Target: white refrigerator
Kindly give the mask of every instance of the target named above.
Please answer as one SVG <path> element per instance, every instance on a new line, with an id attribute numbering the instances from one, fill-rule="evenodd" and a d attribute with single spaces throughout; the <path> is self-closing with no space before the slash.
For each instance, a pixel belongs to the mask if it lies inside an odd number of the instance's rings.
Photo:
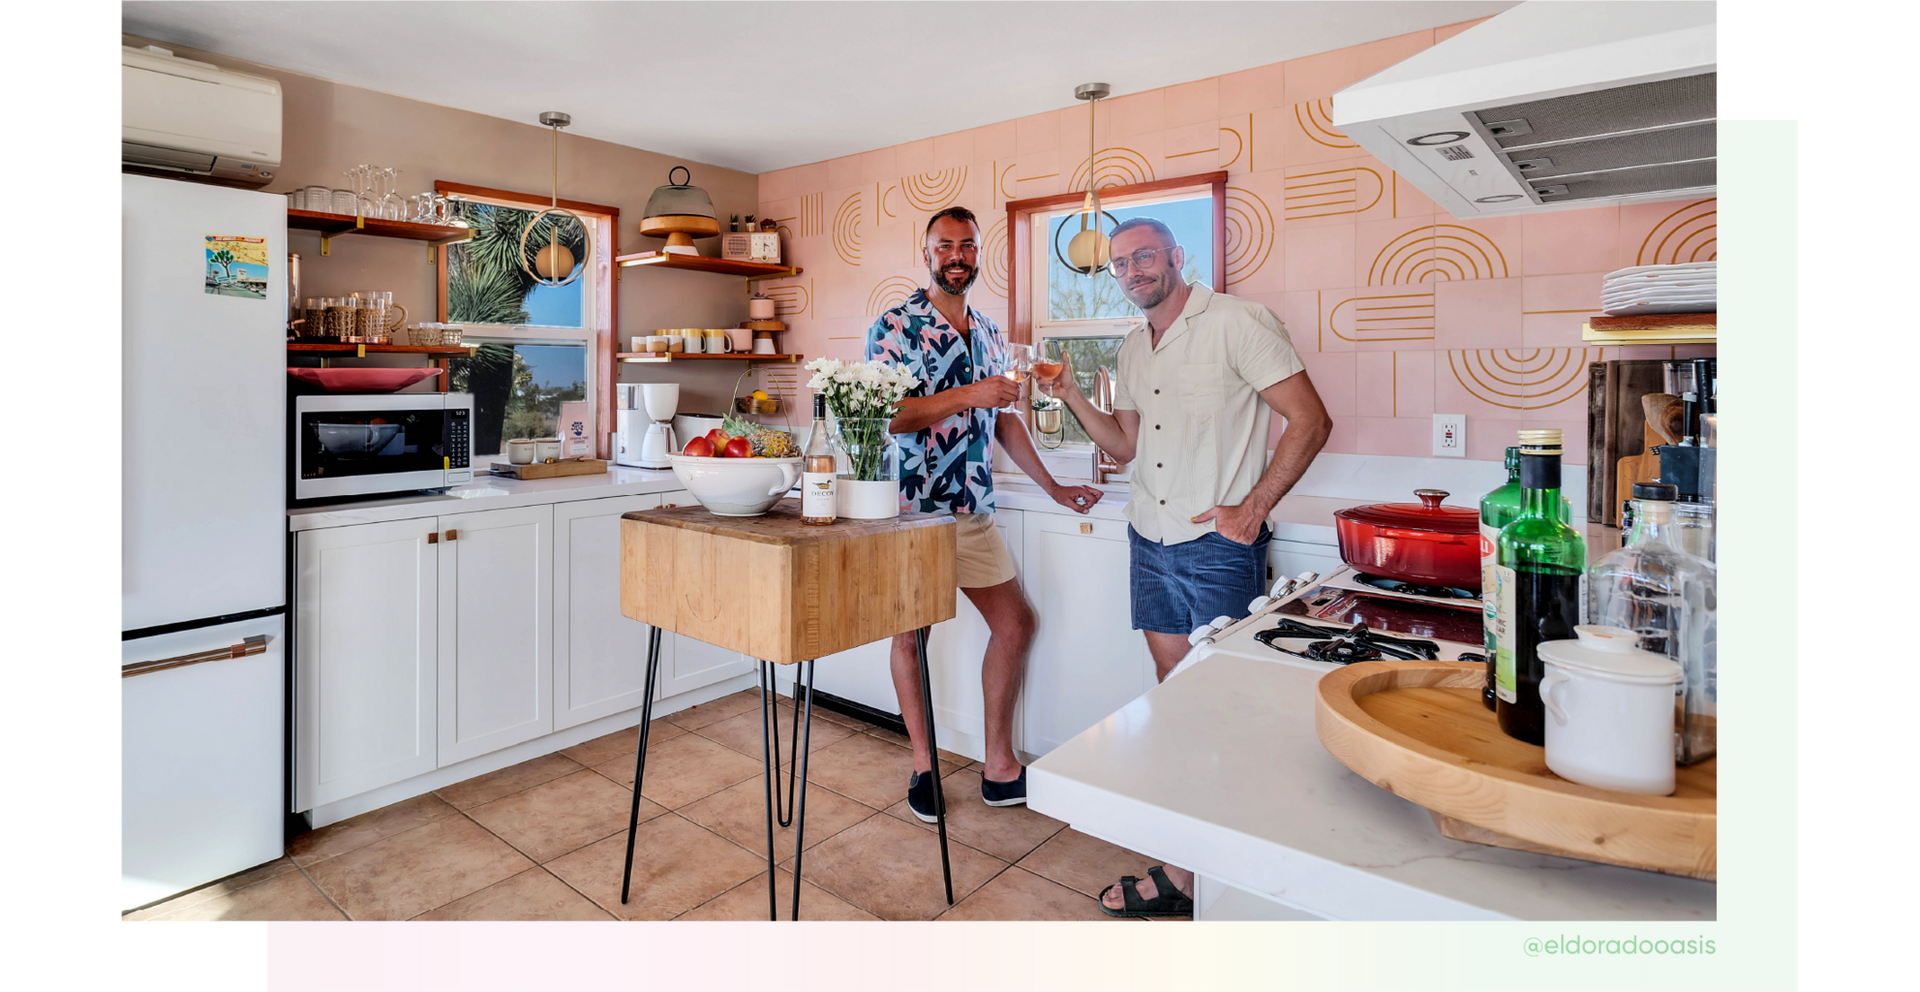
<path id="1" fill-rule="evenodd" d="M 123 178 L 122 551 L 122 910 L 135 908 L 277 858 L 283 853 L 286 824 L 285 328 L 287 260 L 285 199 L 281 196 L 126 174 Z"/>

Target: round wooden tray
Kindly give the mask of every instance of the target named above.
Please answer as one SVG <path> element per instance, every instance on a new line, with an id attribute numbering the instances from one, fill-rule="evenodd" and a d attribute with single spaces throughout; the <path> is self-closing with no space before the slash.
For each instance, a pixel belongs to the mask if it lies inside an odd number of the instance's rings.
<path id="1" fill-rule="evenodd" d="M 1443 834 L 1456 839 L 1711 880 L 1716 873 L 1716 759 L 1679 768 L 1673 796 L 1645 796 L 1598 789 L 1566 781 L 1546 769 L 1544 749 L 1506 736 L 1480 699 L 1486 668 L 1474 662 L 1359 662 L 1328 674 L 1318 684 L 1315 730 L 1330 754 L 1363 778 L 1430 811 Z"/>

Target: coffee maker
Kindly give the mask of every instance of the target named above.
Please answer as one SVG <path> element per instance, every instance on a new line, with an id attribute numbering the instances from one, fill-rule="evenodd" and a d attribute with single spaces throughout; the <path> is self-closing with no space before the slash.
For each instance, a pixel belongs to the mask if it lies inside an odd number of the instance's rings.
<path id="1" fill-rule="evenodd" d="M 617 406 L 614 463 L 627 466 L 662 469 L 672 467 L 668 456 L 678 451 L 671 423 L 678 406 L 679 387 L 678 383 L 648 383 L 644 384 L 620 384 L 616 391 Z"/>

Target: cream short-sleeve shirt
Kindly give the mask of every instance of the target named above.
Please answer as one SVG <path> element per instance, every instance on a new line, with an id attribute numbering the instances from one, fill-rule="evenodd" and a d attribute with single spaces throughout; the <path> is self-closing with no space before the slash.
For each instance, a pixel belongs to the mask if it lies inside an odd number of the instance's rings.
<path id="1" fill-rule="evenodd" d="M 1125 336 L 1118 355 L 1114 409 L 1138 411 L 1141 418 L 1126 515 L 1141 537 L 1168 545 L 1197 539 L 1216 529 L 1213 521 L 1193 523 L 1191 518 L 1215 506 L 1242 503 L 1266 468 L 1271 411 L 1259 394 L 1266 388 L 1305 370 L 1282 323 L 1268 307 L 1219 293 L 1196 283 L 1183 310 L 1155 347 L 1145 322 Z"/>

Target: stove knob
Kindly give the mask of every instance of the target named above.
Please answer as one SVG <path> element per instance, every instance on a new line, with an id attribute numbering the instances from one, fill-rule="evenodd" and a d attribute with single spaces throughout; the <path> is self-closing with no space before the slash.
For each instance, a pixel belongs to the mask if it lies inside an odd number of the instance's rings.
<path id="1" fill-rule="evenodd" d="M 1211 635 L 1217 631 L 1211 624 L 1197 627 L 1188 637 L 1189 644 L 1196 647 L 1205 644 L 1214 643 Z"/>
<path id="2" fill-rule="evenodd" d="M 1318 573 L 1310 571 L 1304 571 L 1296 577 L 1299 586 L 1306 586 L 1312 583 L 1319 577 Z"/>
<path id="3" fill-rule="evenodd" d="M 1268 595 L 1270 599 L 1278 599 L 1292 592 L 1297 587 L 1297 579 L 1282 577 L 1273 584 Z"/>
<path id="4" fill-rule="evenodd" d="M 1273 597 L 1269 596 L 1261 596 L 1251 601 L 1248 605 L 1248 614 L 1258 614 L 1273 602 Z"/>
<path id="5" fill-rule="evenodd" d="M 1215 617 L 1208 625 L 1216 631 L 1222 631 L 1231 626 L 1237 621 L 1233 618 L 1225 615 Z"/>

